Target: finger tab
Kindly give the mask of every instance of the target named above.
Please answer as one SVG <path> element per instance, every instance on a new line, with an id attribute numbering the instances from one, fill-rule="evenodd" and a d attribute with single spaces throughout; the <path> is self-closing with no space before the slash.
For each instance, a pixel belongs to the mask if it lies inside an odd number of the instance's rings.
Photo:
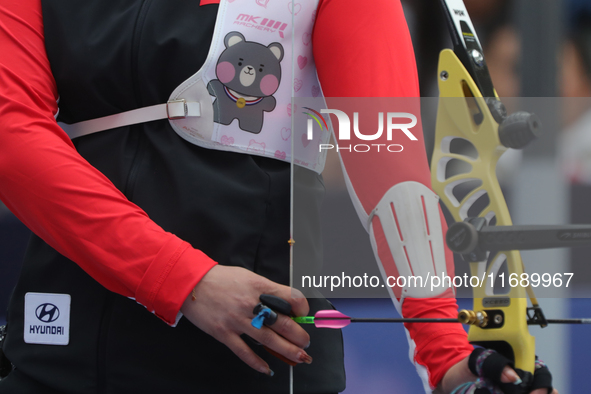
<path id="1" fill-rule="evenodd" d="M 279 297 L 267 294 L 262 294 L 260 297 L 261 304 L 262 303 L 270 308 L 275 311 L 289 316 L 292 314 L 292 309 L 291 304 L 287 301 Z"/>

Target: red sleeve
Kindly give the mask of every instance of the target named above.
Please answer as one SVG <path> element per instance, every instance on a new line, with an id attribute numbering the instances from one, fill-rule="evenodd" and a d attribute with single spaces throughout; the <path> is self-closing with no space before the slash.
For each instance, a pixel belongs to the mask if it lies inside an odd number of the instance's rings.
<path id="1" fill-rule="evenodd" d="M 5 0 L 0 5 L 0 82 L 0 117 L 2 121 L 0 165 L 0 198 L 16 216 L 36 234 L 59 252 L 75 262 L 108 289 L 128 297 L 132 297 L 170 324 L 174 323 L 181 305 L 196 284 L 215 263 L 209 258 L 172 234 L 166 232 L 149 219 L 146 213 L 127 200 L 110 181 L 80 156 L 67 136 L 55 122 L 57 91 L 44 47 L 43 26 L 40 0 Z"/>
<path id="2" fill-rule="evenodd" d="M 413 48 L 400 1 L 390 0 L 373 0 L 369 3 L 357 0 L 321 0 L 317 14 L 313 38 L 314 56 L 323 90 L 330 109 L 331 97 L 387 97 L 395 99 L 374 100 L 357 100 L 357 106 L 372 105 L 373 113 L 384 111 L 408 112 L 415 114 L 420 118 L 419 87 Z M 418 126 L 412 129 L 419 141 L 413 142 L 403 136 L 397 141 L 378 141 L 386 143 L 399 142 L 405 147 L 402 153 L 381 152 L 372 154 L 363 154 L 341 151 L 342 163 L 362 210 L 367 216 L 391 187 L 401 182 L 414 181 L 431 187 L 430 176 L 419 118 Z M 462 325 L 424 324 L 408 324 L 407 328 L 415 345 L 415 362 L 427 367 L 430 387 L 435 387 L 450 367 L 469 355 L 472 350 Z M 454 296 L 434 299 L 404 299 L 402 314 L 406 317 L 456 317 L 457 305 Z M 448 250 L 445 258 L 453 273 L 453 255 Z M 377 245 L 387 245 L 384 235 L 376 234 Z M 351 145 L 368 143 L 351 137 Z M 391 253 L 385 253 L 380 249 L 380 257 L 384 262 Z M 444 234 L 447 229 L 444 221 Z"/>

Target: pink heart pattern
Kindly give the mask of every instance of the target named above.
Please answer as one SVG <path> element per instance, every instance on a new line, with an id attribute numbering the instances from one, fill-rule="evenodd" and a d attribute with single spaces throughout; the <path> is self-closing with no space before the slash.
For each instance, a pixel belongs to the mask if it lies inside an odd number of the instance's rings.
<path id="1" fill-rule="evenodd" d="M 308 58 L 300 55 L 297 60 L 299 68 L 302 69 L 305 67 L 308 61 Z"/>
<path id="2" fill-rule="evenodd" d="M 302 36 L 302 41 L 304 45 L 308 46 L 310 44 L 311 40 L 311 34 L 307 33 L 304 33 Z"/>
<path id="3" fill-rule="evenodd" d="M 294 81 L 294 88 L 295 92 L 297 92 L 301 89 L 303 85 L 303 81 L 297 78 L 295 78 Z"/>
<path id="4" fill-rule="evenodd" d="M 289 2 L 288 5 L 288 10 L 295 15 L 296 15 L 300 12 L 301 8 L 301 4 L 297 3 L 293 4 L 293 2 Z M 293 7 L 293 12 L 292 10 Z"/>
<path id="5" fill-rule="evenodd" d="M 288 141 L 291 136 L 291 129 L 289 128 L 285 128 L 285 127 L 281 129 L 281 136 L 283 140 Z"/>
<path id="6" fill-rule="evenodd" d="M 256 4 L 257 4 L 265 8 L 266 8 L 269 1 L 270 0 L 256 0 Z"/>
<path id="7" fill-rule="evenodd" d="M 286 158 L 286 152 L 277 150 L 275 153 L 275 157 L 281 160 L 285 160 Z"/>
<path id="8" fill-rule="evenodd" d="M 291 118 L 292 112 L 292 105 L 290 104 L 287 105 L 287 110 L 288 116 L 290 116 Z M 297 105 L 294 105 L 294 111 L 297 111 Z"/>
<path id="9" fill-rule="evenodd" d="M 234 143 L 234 139 L 233 137 L 229 137 L 225 135 L 224 134 L 221 138 L 221 144 L 224 145 L 233 145 Z"/>
<path id="10" fill-rule="evenodd" d="M 311 89 L 312 96 L 314 97 L 318 97 L 320 93 L 320 88 L 318 86 L 314 85 L 313 85 Z"/>

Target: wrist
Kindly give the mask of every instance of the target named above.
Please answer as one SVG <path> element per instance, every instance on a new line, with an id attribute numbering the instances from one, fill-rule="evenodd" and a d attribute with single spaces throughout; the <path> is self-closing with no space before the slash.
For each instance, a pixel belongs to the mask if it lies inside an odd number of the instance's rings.
<path id="1" fill-rule="evenodd" d="M 469 356 L 464 358 L 455 364 L 451 366 L 445 374 L 435 391 L 437 393 L 446 394 L 450 393 L 457 387 L 465 383 L 469 382 L 473 382 L 478 378 L 474 375 L 473 375 L 469 368 L 468 363 Z"/>

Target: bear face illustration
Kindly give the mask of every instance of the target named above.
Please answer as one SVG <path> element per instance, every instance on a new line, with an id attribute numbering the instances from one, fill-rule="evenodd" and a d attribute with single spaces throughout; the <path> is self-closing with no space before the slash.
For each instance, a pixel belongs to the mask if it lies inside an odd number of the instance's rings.
<path id="1" fill-rule="evenodd" d="M 253 139 L 251 139 L 248 146 L 247 151 L 251 152 L 256 154 L 263 155 L 265 154 L 266 144 L 263 142 L 258 142 Z"/>
<path id="2" fill-rule="evenodd" d="M 217 79 L 210 81 L 207 88 L 210 94 L 216 98 L 213 104 L 214 108 L 214 121 L 228 126 L 234 119 L 238 119 L 240 129 L 253 133 L 259 133 L 262 129 L 264 118 L 263 112 L 269 112 L 275 109 L 276 101 L 272 95 L 277 91 L 281 80 L 281 63 L 285 51 L 280 43 L 272 43 L 267 46 L 254 42 L 246 41 L 243 35 L 238 32 L 229 32 L 224 39 L 225 49 L 217 60 L 216 73 Z"/>

